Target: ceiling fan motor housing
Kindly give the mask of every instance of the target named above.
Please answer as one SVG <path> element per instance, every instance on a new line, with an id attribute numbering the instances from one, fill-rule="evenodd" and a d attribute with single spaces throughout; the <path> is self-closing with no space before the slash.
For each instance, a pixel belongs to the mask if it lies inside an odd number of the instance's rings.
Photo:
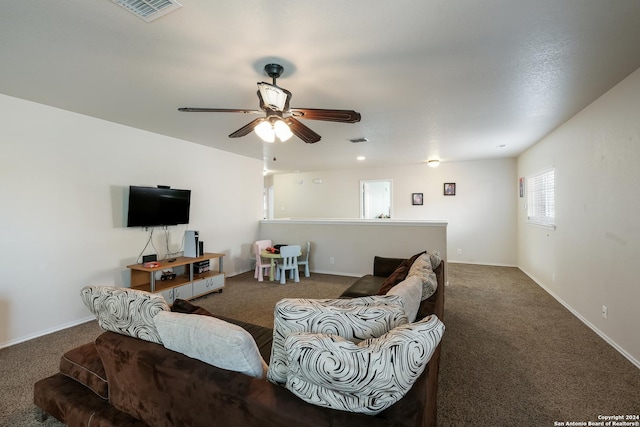
<path id="1" fill-rule="evenodd" d="M 272 64 L 274 63 L 265 65 L 264 69 L 267 75 L 273 79 L 273 83 L 275 86 L 275 79 L 279 78 L 281 75 L 284 69 L 284 67 L 279 64 Z"/>

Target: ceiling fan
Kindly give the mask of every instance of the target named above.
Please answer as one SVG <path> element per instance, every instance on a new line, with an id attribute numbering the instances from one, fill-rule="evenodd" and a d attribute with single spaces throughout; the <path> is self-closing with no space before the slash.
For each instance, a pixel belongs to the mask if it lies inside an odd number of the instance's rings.
<path id="1" fill-rule="evenodd" d="M 264 82 L 257 82 L 258 88 L 257 94 L 259 99 L 260 110 L 212 108 L 193 108 L 187 107 L 177 109 L 183 112 L 236 112 L 248 114 L 265 114 L 267 115 L 256 119 L 229 135 L 230 139 L 245 136 L 254 130 L 262 140 L 269 142 L 274 142 L 276 137 L 282 141 L 289 139 L 293 134 L 308 144 L 320 141 L 321 136 L 299 121 L 298 118 L 303 119 L 349 123 L 360 122 L 361 114 L 352 110 L 297 108 L 290 108 L 289 103 L 292 96 L 291 92 L 276 85 L 276 80 L 282 74 L 284 67 L 278 64 L 267 64 L 264 69 L 268 76 L 272 78 L 272 84 Z"/>

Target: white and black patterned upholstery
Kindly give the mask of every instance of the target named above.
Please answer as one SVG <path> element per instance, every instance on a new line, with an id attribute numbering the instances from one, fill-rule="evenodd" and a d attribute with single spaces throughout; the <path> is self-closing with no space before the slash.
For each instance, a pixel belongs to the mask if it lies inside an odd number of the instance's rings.
<path id="1" fill-rule="evenodd" d="M 303 400 L 316 405 L 339 410 L 375 415 L 397 402 L 406 394 L 423 371 L 440 341 L 444 332 L 444 324 L 433 314 L 418 322 L 397 327 L 381 337 L 363 341 L 357 345 L 343 338 L 333 335 L 306 333 L 298 333 L 288 336 L 285 343 L 288 365 L 286 387 Z"/>
<path id="2" fill-rule="evenodd" d="M 161 295 L 132 289 L 103 286 L 86 286 L 81 291 L 82 300 L 89 310 L 97 317 L 100 327 L 106 330 L 161 344 L 162 342 L 153 318 L 156 314 L 162 311 L 171 311 L 169 306 Z"/>
<path id="3" fill-rule="evenodd" d="M 334 334 L 351 341 L 358 342 L 362 340 L 381 336 L 395 327 L 408 322 L 404 309 L 402 299 L 398 296 L 371 296 L 362 298 L 346 299 L 283 299 L 276 304 L 274 312 L 274 330 L 270 361 L 267 377 L 269 381 L 279 384 L 284 384 L 287 379 L 287 359 L 284 347 L 285 338 L 292 333 L 299 332 L 306 332 Z"/>

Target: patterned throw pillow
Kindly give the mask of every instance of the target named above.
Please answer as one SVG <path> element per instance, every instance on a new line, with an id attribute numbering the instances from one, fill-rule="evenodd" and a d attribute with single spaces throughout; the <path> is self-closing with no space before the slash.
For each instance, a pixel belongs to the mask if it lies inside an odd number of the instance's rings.
<path id="1" fill-rule="evenodd" d="M 106 330 L 161 344 L 162 342 L 152 318 L 161 311 L 171 311 L 162 295 L 126 288 L 120 288 L 104 286 L 86 286 L 81 291 L 82 300 L 89 310 L 97 317 L 100 327 Z"/>
<path id="2" fill-rule="evenodd" d="M 435 251 L 425 253 L 419 256 L 411 266 L 407 275 L 407 277 L 419 277 L 422 282 L 422 294 L 421 299 L 424 300 L 428 298 L 436 292 L 437 288 L 437 277 L 433 270 L 435 268 L 440 264 L 439 252 Z M 432 265 L 436 263 L 435 267 Z"/>
<path id="3" fill-rule="evenodd" d="M 311 332 L 337 335 L 354 342 L 381 336 L 395 327 L 407 323 L 407 317 L 404 311 L 402 299 L 398 296 L 371 296 L 351 299 L 283 299 L 276 304 L 274 312 L 274 321 L 273 340 L 267 379 L 275 384 L 284 384 L 287 379 L 287 358 L 284 348 L 285 339 L 291 334 L 297 332 Z"/>
<path id="4" fill-rule="evenodd" d="M 418 322 L 397 327 L 381 337 L 367 340 L 356 344 L 337 336 L 323 334 L 299 333 L 291 335 L 286 339 L 285 346 L 289 367 L 286 386 L 289 390 L 308 403 L 339 410 L 375 415 L 397 402 L 407 393 L 423 371 L 440 341 L 444 332 L 444 324 L 433 314 Z"/>

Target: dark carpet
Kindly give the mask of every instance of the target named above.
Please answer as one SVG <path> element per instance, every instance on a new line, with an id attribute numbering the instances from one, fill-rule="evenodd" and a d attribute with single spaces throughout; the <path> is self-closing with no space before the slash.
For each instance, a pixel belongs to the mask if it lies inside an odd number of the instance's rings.
<path id="1" fill-rule="evenodd" d="M 556 423 L 598 421 L 598 415 L 634 415 L 640 413 L 640 370 L 582 323 L 517 268 L 451 264 L 445 300 L 445 331 L 440 371 L 438 406 L 438 418 L 440 426 L 552 426 Z M 45 423 L 35 422 L 32 400 L 33 382 L 57 372 L 60 357 L 64 351 L 94 339 L 100 332 L 96 321 L 81 325 L 0 350 L 0 427 L 62 426 L 50 417 Z M 211 294 L 191 301 L 213 312 L 269 327 L 273 326 L 273 307 L 279 299 L 292 297 L 311 298 L 335 298 L 354 281 L 353 277 L 315 274 L 296 283 L 288 281 L 286 285 L 266 281 L 261 283 L 254 280 L 251 272 L 226 279 L 227 285 L 223 292 Z"/>

